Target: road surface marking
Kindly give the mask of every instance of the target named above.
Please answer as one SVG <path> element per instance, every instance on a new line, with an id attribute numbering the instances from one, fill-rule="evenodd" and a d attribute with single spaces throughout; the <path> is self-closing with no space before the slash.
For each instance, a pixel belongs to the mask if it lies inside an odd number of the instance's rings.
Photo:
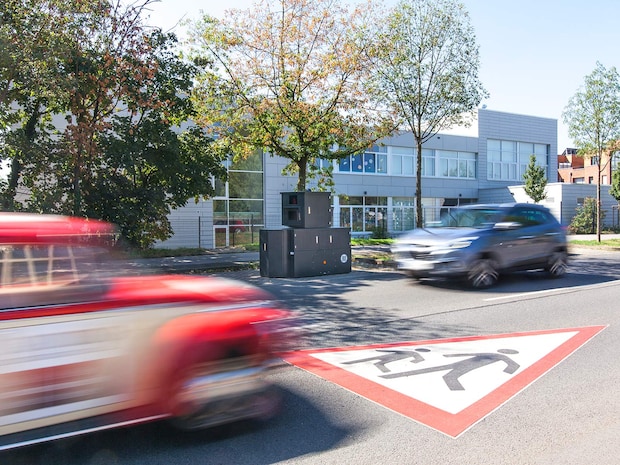
<path id="1" fill-rule="evenodd" d="M 587 327 L 409 342 L 390 344 L 310 350 L 295 352 L 285 358 L 289 363 L 330 381 L 412 419 L 453 437 L 458 436 L 525 388 L 571 354 L 606 327 L 604 326 Z"/>

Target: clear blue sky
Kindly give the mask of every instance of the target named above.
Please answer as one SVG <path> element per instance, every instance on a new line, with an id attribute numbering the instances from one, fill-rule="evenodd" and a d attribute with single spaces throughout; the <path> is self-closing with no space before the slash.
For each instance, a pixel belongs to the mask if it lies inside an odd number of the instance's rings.
<path id="1" fill-rule="evenodd" d="M 620 17 L 620 2 L 615 0 L 499 0 L 461 0 L 468 11 L 475 31 L 481 54 L 480 78 L 490 95 L 483 103 L 492 110 L 558 119 L 558 151 L 574 146 L 562 121 L 562 113 L 570 98 L 584 82 L 584 77 L 592 72 L 598 60 L 607 68 L 620 67 L 620 28 L 617 22 Z M 204 2 L 193 0 L 163 0 L 152 7 L 150 22 L 165 29 L 171 28 L 183 17 L 191 19 L 199 18 L 200 11 L 221 18 L 225 10 L 233 8 L 247 9 L 253 5 L 254 0 L 211 0 Z M 394 5 L 397 0 L 385 0 L 387 5 Z M 183 28 L 177 27 L 174 31 L 183 35 Z"/>

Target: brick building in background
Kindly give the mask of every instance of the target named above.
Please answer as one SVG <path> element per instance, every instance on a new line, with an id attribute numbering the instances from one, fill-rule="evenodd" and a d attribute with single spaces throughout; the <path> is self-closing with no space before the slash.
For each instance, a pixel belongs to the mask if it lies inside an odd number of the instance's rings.
<path id="1" fill-rule="evenodd" d="M 578 155 L 576 148 L 566 148 L 562 154 L 558 155 L 558 182 L 577 184 L 598 184 L 599 169 L 601 169 L 601 185 L 611 185 L 613 167 L 617 164 L 617 157 L 614 152 L 603 154 L 600 166 L 598 156 L 588 157 Z M 613 161 L 609 161 L 613 156 Z"/>

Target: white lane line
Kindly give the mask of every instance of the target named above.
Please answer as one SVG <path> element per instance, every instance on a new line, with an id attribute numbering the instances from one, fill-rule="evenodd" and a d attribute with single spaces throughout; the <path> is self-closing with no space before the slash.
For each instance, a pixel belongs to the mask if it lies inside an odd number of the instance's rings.
<path id="1" fill-rule="evenodd" d="M 576 286 L 561 288 L 556 288 L 537 291 L 528 292 L 519 294 L 511 294 L 502 296 L 487 298 L 483 299 L 485 302 L 526 297 L 535 296 L 543 294 L 559 293 L 564 292 L 569 292 L 579 290 L 584 290 L 600 288 L 619 284 L 620 280 L 616 280 L 612 281 L 584 286 Z"/>

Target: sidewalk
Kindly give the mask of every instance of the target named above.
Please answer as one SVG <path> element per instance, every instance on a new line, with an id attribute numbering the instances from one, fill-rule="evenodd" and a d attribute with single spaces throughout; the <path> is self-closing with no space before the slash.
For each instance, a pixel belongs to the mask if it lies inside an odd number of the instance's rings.
<path id="1" fill-rule="evenodd" d="M 228 271 L 251 268 L 260 268 L 260 252 L 232 252 L 225 250 L 213 250 L 202 255 L 143 259 L 138 259 L 131 262 L 135 268 L 158 269 L 165 272 L 180 273 L 194 271 Z M 386 261 L 376 260 L 373 256 L 389 254 L 391 248 L 386 245 L 377 245 L 373 246 L 352 246 L 352 262 L 353 268 L 381 268 L 391 269 L 395 266 L 391 260 Z M 581 254 L 591 252 L 597 249 L 569 245 L 571 254 Z M 598 236 L 594 235 L 574 235 L 568 236 L 568 241 L 579 240 L 596 240 Z M 620 238 L 620 234 L 604 234 L 600 240 Z M 604 252 L 609 252 L 609 249 L 604 249 Z"/>
<path id="2" fill-rule="evenodd" d="M 254 266 L 258 267 L 260 258 L 259 252 L 222 252 L 214 251 L 206 254 L 180 257 L 169 257 L 159 258 L 139 259 L 132 261 L 132 265 L 139 268 L 159 269 L 166 272 L 212 271 L 220 271 L 242 269 Z"/>
<path id="3" fill-rule="evenodd" d="M 570 242 L 576 240 L 586 241 L 593 240 L 597 240 L 597 234 L 582 234 L 580 235 L 568 235 L 566 239 Z M 620 239 L 620 234 L 601 234 L 601 239 L 602 241 L 610 239 Z"/>

